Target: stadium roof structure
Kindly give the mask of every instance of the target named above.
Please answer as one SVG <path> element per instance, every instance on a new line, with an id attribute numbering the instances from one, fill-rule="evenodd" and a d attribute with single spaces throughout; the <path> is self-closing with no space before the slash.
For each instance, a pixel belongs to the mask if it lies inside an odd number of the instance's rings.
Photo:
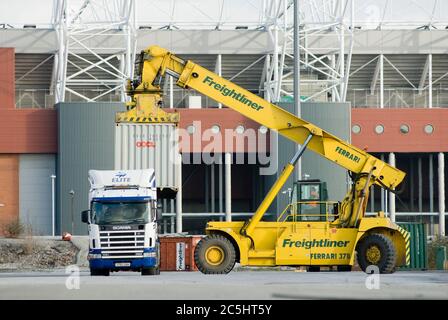
<path id="1" fill-rule="evenodd" d="M 125 100 L 123 85 L 125 79 L 133 77 L 134 63 L 139 52 L 150 44 L 157 44 L 192 59 L 273 101 L 292 98 L 293 51 L 292 40 L 292 0 L 221 0 L 217 1 L 197 0 L 51 0 L 32 1 L 18 0 L 11 3 L 0 2 L 0 46 L 16 48 L 16 88 L 19 96 L 26 90 L 43 90 L 44 105 L 51 105 L 55 102 L 80 99 L 86 101 Z M 447 91 L 448 41 L 446 34 L 448 26 L 448 2 L 439 0 L 377 0 L 373 1 L 335 0 L 304 0 L 300 3 L 300 67 L 304 101 L 328 100 L 333 101 L 350 101 L 360 106 L 376 105 L 380 107 L 400 105 L 409 106 L 427 105 L 444 106 L 448 101 Z M 188 93 L 181 90 L 174 96 L 178 106 Z M 20 107 L 24 99 L 18 99 Z"/>

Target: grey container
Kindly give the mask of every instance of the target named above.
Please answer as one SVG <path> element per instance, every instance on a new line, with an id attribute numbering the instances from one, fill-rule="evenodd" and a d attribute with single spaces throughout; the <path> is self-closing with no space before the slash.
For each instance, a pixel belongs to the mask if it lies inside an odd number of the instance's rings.
<path id="1" fill-rule="evenodd" d="M 165 189 L 178 190 L 178 167 L 177 162 L 179 158 L 179 140 L 177 126 L 173 124 L 145 124 L 117 123 L 115 127 L 115 170 L 138 169 L 146 169 L 151 168 L 155 169 L 156 175 L 156 184 L 158 189 Z"/>

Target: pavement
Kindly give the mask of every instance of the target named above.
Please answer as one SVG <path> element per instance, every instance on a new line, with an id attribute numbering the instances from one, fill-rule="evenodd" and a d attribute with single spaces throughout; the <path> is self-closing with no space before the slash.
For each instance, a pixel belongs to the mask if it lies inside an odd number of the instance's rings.
<path id="1" fill-rule="evenodd" d="M 234 271 L 226 275 L 205 275 L 198 272 L 163 272 L 158 276 L 142 276 L 138 273 L 128 272 L 113 273 L 108 277 L 91 277 L 87 269 L 74 267 L 67 270 L 62 269 L 49 272 L 26 272 L 0 273 L 0 299 L 48 299 L 52 300 L 79 299 L 103 299 L 136 300 L 144 299 L 197 300 L 234 300 L 255 299 L 260 300 L 285 299 L 448 299 L 448 272 L 440 271 L 412 272 L 403 271 L 388 275 L 368 275 L 362 272 L 323 272 L 313 273 L 289 271 Z"/>

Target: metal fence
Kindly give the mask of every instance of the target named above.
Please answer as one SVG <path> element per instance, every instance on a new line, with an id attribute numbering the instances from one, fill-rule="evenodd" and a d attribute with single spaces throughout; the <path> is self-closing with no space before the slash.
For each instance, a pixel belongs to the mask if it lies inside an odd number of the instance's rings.
<path id="1" fill-rule="evenodd" d="M 54 108 L 55 102 L 55 97 L 52 90 L 44 89 L 19 89 L 15 91 L 15 107 L 21 109 L 50 109 Z M 121 97 L 118 91 L 103 96 L 99 99 L 96 100 L 96 102 L 121 102 Z M 89 98 L 92 98 L 96 96 L 104 90 L 96 89 L 87 89 L 83 90 L 78 90 L 76 91 Z M 77 95 L 67 92 L 66 91 L 65 102 L 85 102 L 85 100 Z"/>
<path id="2" fill-rule="evenodd" d="M 385 108 L 429 108 L 429 96 L 427 90 L 419 91 L 418 89 L 400 88 L 393 89 L 389 88 L 384 90 L 383 104 Z M 43 109 L 54 108 L 55 98 L 53 92 L 47 89 L 20 89 L 16 91 L 16 108 L 28 108 Z M 198 107 L 191 104 L 190 96 L 200 97 L 193 101 L 197 104 L 200 98 L 199 105 L 202 108 L 214 108 L 218 107 L 218 103 L 210 98 L 190 89 L 179 89 L 175 88 L 172 95 L 167 90 L 164 95 L 164 103 L 165 107 L 184 108 Z M 380 108 L 380 93 L 376 89 L 372 95 L 370 89 L 349 89 L 346 100 L 350 101 L 353 108 Z M 437 88 L 433 90 L 432 101 L 432 107 L 437 108 L 448 108 L 448 88 Z M 121 98 L 119 91 L 102 96 L 97 102 L 120 102 Z M 87 97 L 92 98 L 98 95 L 100 89 L 86 89 L 77 91 Z M 66 92 L 65 102 L 82 102 L 86 100 L 74 94 Z M 257 89 L 250 90 L 257 94 Z"/>
<path id="3" fill-rule="evenodd" d="M 429 108 L 429 94 L 428 90 L 419 91 L 418 89 L 408 88 L 388 88 L 384 90 L 383 102 L 384 108 Z M 379 90 L 375 90 L 372 95 L 370 89 L 350 89 L 347 95 L 347 98 L 351 103 L 354 108 L 380 108 L 380 94 Z M 437 108 L 444 108 L 448 107 L 448 88 L 434 88 L 432 95 L 432 107 Z"/>

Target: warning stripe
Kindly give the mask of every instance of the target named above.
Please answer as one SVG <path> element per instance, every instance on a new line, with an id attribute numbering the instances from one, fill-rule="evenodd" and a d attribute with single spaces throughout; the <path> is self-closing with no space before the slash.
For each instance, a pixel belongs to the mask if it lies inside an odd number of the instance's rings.
<path id="1" fill-rule="evenodd" d="M 406 265 L 410 265 L 411 260 L 410 253 L 410 232 L 399 226 L 397 226 L 399 231 L 403 236 L 405 240 L 405 245 L 406 261 Z"/>

